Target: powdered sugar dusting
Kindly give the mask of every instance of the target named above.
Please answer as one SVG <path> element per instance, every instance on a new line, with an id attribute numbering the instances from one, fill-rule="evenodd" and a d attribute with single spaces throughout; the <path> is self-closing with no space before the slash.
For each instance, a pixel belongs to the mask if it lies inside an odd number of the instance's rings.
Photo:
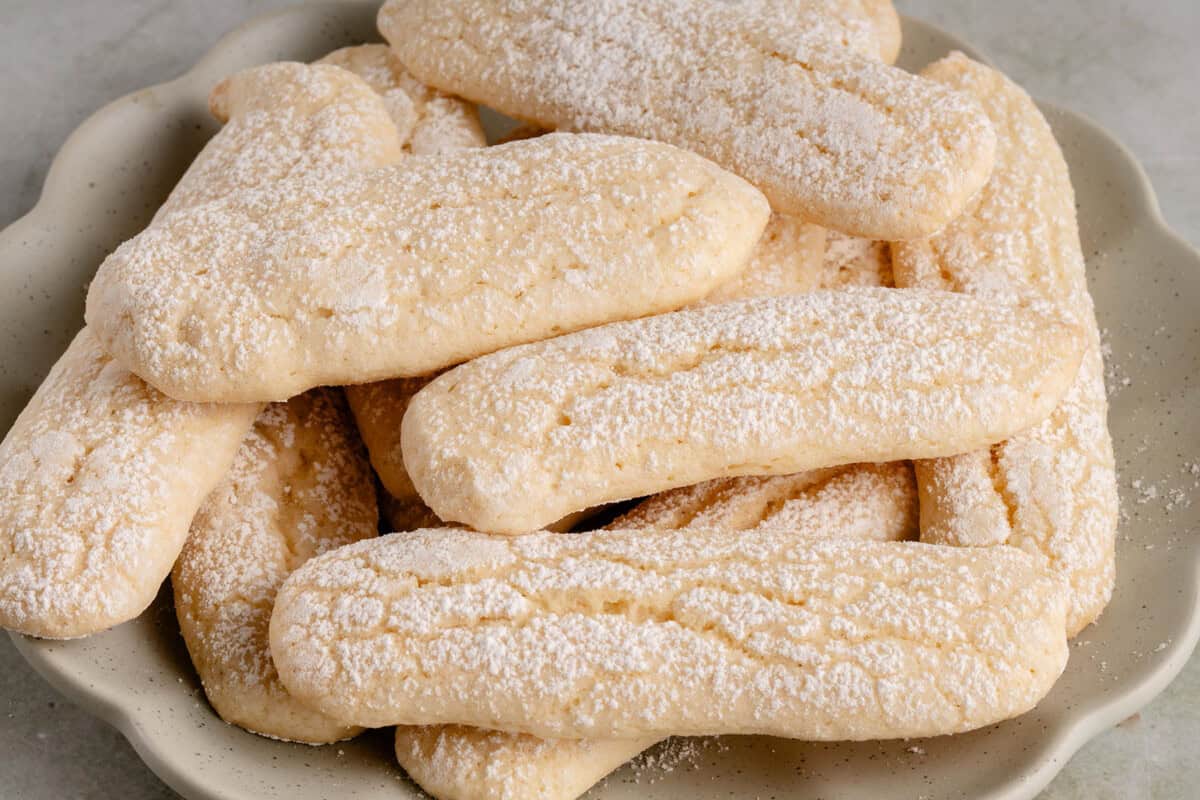
<path id="1" fill-rule="evenodd" d="M 218 117 L 229 122 L 212 138 L 181 179 L 154 219 L 158 223 L 171 213 L 216 200 L 236 191 L 267 185 L 293 176 L 309 176 L 316 180 L 334 180 L 339 174 L 390 163 L 400 156 L 401 142 L 378 96 L 360 80 L 340 69 L 283 62 L 251 68 L 233 75 L 214 88 L 210 104 Z"/>
<path id="2" fill-rule="evenodd" d="M 1000 135 L 996 172 L 969 214 L 929 241 L 895 245 L 898 285 L 946 288 L 1005 303 L 1033 299 L 1058 303 L 1082 322 L 1088 344 L 1079 373 L 1060 406 L 1036 427 L 986 451 L 917 466 L 918 480 L 925 485 L 922 536 L 929 541 L 960 544 L 1008 543 L 1046 556 L 1070 581 L 1074 589 L 1068 627 L 1073 634 L 1101 613 L 1113 589 L 1118 502 L 1112 445 L 1106 422 L 1107 404 L 1099 333 L 1087 288 L 1072 191 L 1066 165 L 1050 129 L 1029 96 L 997 72 L 956 54 L 927 68 L 925 75 L 984 100 Z"/>
<path id="3" fill-rule="evenodd" d="M 547 533 L 508 538 L 440 528 L 355 544 L 310 562 L 293 574 L 280 592 L 272 624 L 272 651 L 288 689 L 328 713 L 367 725 L 453 723 L 557 737 L 618 738 L 664 734 L 761 733 L 822 740 L 919 736 L 964 731 L 1025 711 L 1048 690 L 1066 662 L 1063 586 L 1018 549 L 937 548 L 915 543 L 813 540 L 785 531 L 608 531 L 565 536 Z M 488 556 L 458 570 L 423 579 L 412 561 L 443 550 L 442 562 L 453 563 L 452 553 L 485 545 Z"/>
<path id="4" fill-rule="evenodd" d="M 496 532 L 519 532 L 540 527 L 572 511 L 719 477 L 788 473 L 861 461 L 879 462 L 971 450 L 1039 421 L 1052 409 L 1075 373 L 1080 344 L 1072 326 L 1050 310 L 998 307 L 956 294 L 886 289 L 848 289 L 741 301 L 608 325 L 482 357 L 441 375 L 413 398 L 402 426 L 404 462 L 420 495 L 439 517 Z"/>
<path id="5" fill-rule="evenodd" d="M 78 334 L 0 445 L 0 588 L 0 626 L 40 637 L 69 638 L 91 634 L 137 616 L 153 599 L 185 540 L 191 515 L 227 467 L 257 408 L 253 406 L 210 406 L 173 402 L 128 373 L 105 354 L 88 328 Z"/>
<path id="6" fill-rule="evenodd" d="M 677 0 L 409 0 L 384 4 L 379 27 L 409 70 L 427 83 L 548 128 L 618 133 L 660 140 L 694 150 L 751 181 L 765 193 L 775 209 L 821 225 L 879 239 L 900 239 L 928 235 L 955 217 L 988 178 L 994 141 L 986 115 L 972 100 L 846 48 L 844 28 L 816 4 L 755 2 L 748 5 Z"/>
<path id="7" fill-rule="evenodd" d="M 453 725 L 416 727 L 399 726 L 396 731 L 396 755 L 400 764 L 414 780 L 435 797 L 477 797 L 492 800 L 566 799 L 578 797 L 599 779 L 654 742 L 654 738 L 618 740 L 558 740 Z"/>
<path id="8" fill-rule="evenodd" d="M 405 152 L 416 154 L 433 154 L 485 146 L 486 140 L 474 105 L 431 88 L 413 78 L 385 44 L 370 44 L 340 49 L 322 58 L 318 63 L 336 65 L 359 75 L 383 100 L 403 142 Z"/>
<path id="9" fill-rule="evenodd" d="M 116 363 L 102 348 L 93 330 L 84 329 L 56 365 L 0 446 L 0 541 L 8 542 L 0 571 L 0 625 L 42 637 L 65 638 L 90 634 L 135 617 L 151 602 L 182 547 L 192 515 L 229 466 L 243 436 L 259 410 L 256 405 L 208 405 L 177 402 L 159 393 Z M 367 86 L 356 93 L 354 77 L 333 68 L 314 69 L 294 64 L 277 64 L 241 72 L 215 89 L 211 104 L 220 117 L 231 120 L 201 152 L 156 217 L 156 222 L 230 192 L 297 173 L 323 175 L 360 166 L 397 143 L 392 125 Z M 380 125 L 359 129 L 352 124 L 355 109 L 374 105 Z"/>
<path id="10" fill-rule="evenodd" d="M 200 507 L 173 573 L 176 610 L 187 646 L 210 701 L 225 720 L 255 731 L 290 740 L 319 742 L 347 738 L 355 729 L 313 712 L 290 698 L 279 682 L 268 648 L 268 625 L 276 591 L 290 572 L 310 558 L 340 546 L 376 535 L 378 513 L 370 470 L 339 391 L 322 388 L 265 409 L 243 442 L 228 475 Z"/>
<path id="11" fill-rule="evenodd" d="M 653 529 L 708 528 L 729 530 L 784 529 L 798 535 L 857 538 L 892 541 L 916 538 L 918 524 L 916 484 L 909 463 L 849 465 L 784 476 L 719 479 L 662 493 L 646 500 L 608 525 L 608 529 L 632 528 Z"/>
<path id="12" fill-rule="evenodd" d="M 539 139 L 445 156 L 412 157 L 396 165 L 326 180 L 300 178 L 244 191 L 165 218 L 106 258 L 89 291 L 88 314 L 108 348 L 173 397 L 283 399 L 314 385 L 355 383 L 430 372 L 500 347 L 606 321 L 651 313 L 696 300 L 742 267 L 769 214 L 764 200 L 749 185 L 698 157 L 664 145 L 614 137 L 554 134 Z"/>

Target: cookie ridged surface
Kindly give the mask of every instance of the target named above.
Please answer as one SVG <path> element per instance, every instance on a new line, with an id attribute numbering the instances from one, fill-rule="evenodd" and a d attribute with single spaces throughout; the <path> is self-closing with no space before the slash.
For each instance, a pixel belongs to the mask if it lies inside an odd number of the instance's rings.
<path id="1" fill-rule="evenodd" d="M 755 476 L 714 480 L 661 493 L 643 501 L 608 525 L 608 529 L 632 528 L 662 530 L 701 528 L 729 530 L 786 529 L 797 535 L 896 541 L 915 538 L 918 531 L 917 490 L 911 466 L 904 461 L 885 464 L 858 464 L 780 476 Z"/>
<path id="2" fill-rule="evenodd" d="M 152 602 L 183 545 L 193 513 L 225 473 L 258 406 L 189 404 L 173 401 L 124 370 L 104 352 L 89 329 L 83 329 L 60 358 L 0 444 L 0 627 L 44 638 L 73 638 L 95 633 L 135 617 Z"/>
<path id="3" fill-rule="evenodd" d="M 321 388 L 263 410 L 241 446 L 226 478 L 206 499 L 192 523 L 189 537 L 172 573 L 176 612 L 185 642 L 209 701 L 225 721 L 273 738 L 316 744 L 345 739 L 359 730 L 315 711 L 292 698 L 280 683 L 269 653 L 268 627 L 275 594 L 287 575 L 306 560 L 340 546 L 377 535 L 378 510 L 371 473 L 340 392 Z"/>
<path id="4" fill-rule="evenodd" d="M 413 398 L 402 424 L 403 461 L 419 494 L 441 519 L 493 532 L 518 533 L 536 529 L 572 511 L 721 477 L 782 474 L 863 461 L 878 462 L 970 452 L 1044 420 L 1060 399 L 1076 372 L 1083 342 L 1074 325 L 1052 309 L 997 306 L 959 294 L 888 289 L 850 289 L 741 301 L 607 325 L 485 356 L 439 376 Z"/>
<path id="5" fill-rule="evenodd" d="M 922 538 L 928 541 L 964 545 L 1008 544 L 1045 555 L 1073 586 L 1067 629 L 1072 635 L 1100 615 L 1113 591 L 1118 500 L 1112 444 L 1106 421 L 1107 405 L 1099 332 L 1088 290 L 1068 169 L 1049 126 L 1029 96 L 1001 74 L 958 53 L 926 68 L 924 75 L 984 101 L 999 137 L 997 170 L 969 213 L 934 238 L 894 246 L 898 285 L 944 288 L 1004 303 L 1033 298 L 1057 303 L 1080 320 L 1087 339 L 1081 368 L 1061 404 L 1044 422 L 991 448 L 961 456 L 916 464 L 921 491 Z"/>
<path id="6" fill-rule="evenodd" d="M 891 285 L 891 267 L 885 244 L 830 233 L 839 246 L 834 252 L 825 252 L 826 230 L 783 215 L 773 214 L 746 267 L 737 277 L 717 288 L 698 304 L 705 305 L 756 296 L 773 296 L 798 293 L 833 287 Z M 393 530 L 407 530 L 429 526 L 430 518 L 404 466 L 401 443 L 401 421 L 413 395 L 427 384 L 430 378 L 409 378 L 348 387 L 346 393 L 374 467 L 383 485 L 396 501 L 394 519 L 401 525 Z M 423 520 L 424 525 L 410 524 Z M 415 509 L 411 514 L 405 508 Z"/>
<path id="7" fill-rule="evenodd" d="M 916 527 L 916 499 L 911 467 L 905 464 L 855 466 L 774 478 L 738 478 L 713 481 L 652 497 L 608 527 L 674 528 L 703 526 L 746 529 L 761 524 L 792 524 L 811 535 L 895 539 L 912 538 Z M 427 792 L 445 800 L 572 800 L 612 770 L 654 743 L 658 738 L 604 740 L 552 739 L 459 726 L 398 726 L 395 737 L 397 761 Z M 711 293 L 702 303 L 739 296 L 772 295 L 809 291 L 823 285 L 847 285 L 846 275 L 865 276 L 878 262 L 845 255 L 822 259 L 826 231 L 788 216 L 774 214 L 742 275 Z M 393 502 L 387 511 L 396 532 L 443 525 L 416 495 L 403 465 L 400 444 L 400 421 L 411 397 L 426 381 L 413 379 L 347 389 L 359 423 L 384 486 L 396 486 L 406 500 Z M 857 249 L 867 252 L 871 242 Z"/>
<path id="8" fill-rule="evenodd" d="M 429 373 L 498 348 L 604 322 L 655 313 L 697 300 L 742 269 L 770 215 L 764 198 L 748 184 L 698 156 L 661 144 L 611 136 L 555 134 L 526 142 L 422 158 L 329 181 L 298 179 L 238 193 L 165 218 L 106 258 L 89 291 L 87 313 L 104 345 L 138 374 L 173 397 L 224 401 L 284 399 L 315 385 L 356 383 Z"/>
<path id="9" fill-rule="evenodd" d="M 328 714 L 364 725 L 454 723 L 559 738 L 640 738 L 663 734 L 755 733 L 816 740 L 855 740 L 936 735 L 970 730 L 1027 711 L 1047 692 L 1067 662 L 1062 584 L 1022 550 L 941 547 L 916 543 L 814 540 L 785 531 L 610 531 L 569 535 L 538 533 L 516 538 L 442 529 L 389 536 L 345 547 L 300 567 L 281 588 L 271 623 L 271 650 L 282 679 L 292 693 Z"/>
<path id="10" fill-rule="evenodd" d="M 752 14 L 740 4 L 673 0 L 389 0 L 380 12 L 379 27 L 409 71 L 429 84 L 547 128 L 615 133 L 661 140 L 696 151 L 760 187 L 776 210 L 852 234 L 879 239 L 908 239 L 932 234 L 956 217 L 989 176 L 995 142 L 987 116 L 974 100 L 848 49 L 817 22 L 801 24 L 787 2 L 754 2 Z"/>
<path id="11" fill-rule="evenodd" d="M 426 86 L 407 72 L 397 57 L 384 44 L 368 44 L 339 49 L 320 59 L 317 63 L 334 65 L 350 71 L 362 78 L 383 100 L 402 140 L 405 152 L 419 155 L 440 153 L 485 146 L 487 142 L 474 105 Z"/>
<path id="12" fill-rule="evenodd" d="M 790 476 L 728 479 L 667 492 L 648 499 L 609 525 L 608 529 L 635 528 L 645 530 L 695 529 L 752 530 L 767 527 L 781 528 L 794 536 L 896 540 L 915 538 L 917 526 L 916 487 L 908 463 L 878 465 L 857 465 Z M 544 739 L 534 736 L 455 726 L 398 726 L 395 735 L 397 761 L 430 795 L 447 800 L 522 800 L 533 797 L 549 800 L 572 800 L 608 773 L 658 741 L 658 737 L 639 739 Z"/>

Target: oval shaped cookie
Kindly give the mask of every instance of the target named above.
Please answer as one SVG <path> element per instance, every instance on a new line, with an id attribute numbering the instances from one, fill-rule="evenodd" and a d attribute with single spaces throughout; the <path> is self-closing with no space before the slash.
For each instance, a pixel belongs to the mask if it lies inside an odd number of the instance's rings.
<path id="1" fill-rule="evenodd" d="M 911 466 L 906 463 L 859 465 L 788 476 L 719 480 L 651 497 L 609 525 L 609 529 L 631 528 L 659 530 L 708 527 L 734 531 L 776 526 L 796 535 L 836 538 L 853 537 L 892 540 L 911 538 L 916 534 L 916 492 Z M 573 800 L 605 775 L 659 739 L 544 739 L 533 736 L 452 725 L 448 726 L 397 726 L 395 737 L 396 759 L 411 777 L 433 796 L 450 800 L 523 800 L 534 796 L 543 800 Z"/>
<path id="2" fill-rule="evenodd" d="M 752 186 L 699 157 L 666 145 L 609 136 L 556 134 L 503 146 L 427 157 L 338 179 L 283 181 L 168 216 L 106 258 L 89 290 L 87 313 L 104 345 L 135 372 L 173 397 L 223 401 L 284 399 L 315 385 L 356 383 L 428 373 L 505 346 L 609 321 L 671 309 L 700 298 L 743 267 L 769 216 L 766 202 Z"/>
<path id="3" fill-rule="evenodd" d="M 1073 586 L 1067 632 L 1073 635 L 1099 616 L 1112 594 L 1115 572 L 1115 545 L 1119 508 L 1112 443 L 1107 424 L 1107 398 L 1100 335 L 1087 285 L 1072 188 L 1066 163 L 1051 129 L 1032 98 L 998 71 L 956 54 L 928 66 L 922 75 L 980 99 L 989 110 L 999 141 L 996 171 L 970 211 L 931 239 L 894 245 L 897 284 L 954 290 L 1001 302 L 1032 298 L 1059 304 L 1082 323 L 1087 344 L 1081 367 L 1062 403 L 1040 424 L 988 449 L 915 465 L 921 490 L 922 539 L 940 543 L 978 546 L 1005 543 L 1044 554 Z"/>
<path id="4" fill-rule="evenodd" d="M 908 542 L 818 541 L 786 531 L 609 531 L 568 535 L 539 533 L 514 538 L 439 528 L 354 544 L 312 560 L 291 575 L 279 592 L 271 623 L 271 649 L 282 680 L 291 693 L 331 715 L 365 725 L 453 723 L 559 738 L 635 738 L 669 734 L 757 733 L 815 740 L 855 740 L 938 735 L 970 730 L 1027 711 L 1049 690 L 1067 662 L 1064 586 L 1031 556 L 1014 548 L 954 548 Z"/>
<path id="5" fill-rule="evenodd" d="M 379 28 L 409 70 L 424 82 L 545 128 L 622 134 L 660 140 L 695 151 L 750 181 L 764 192 L 775 210 L 830 228 L 874 239 L 909 239 L 930 235 L 958 216 L 989 176 L 996 146 L 988 117 L 974 100 L 843 46 L 844 30 L 816 6 L 783 2 L 696 2 L 692 0 L 389 0 L 380 11 Z M 835 31 L 820 31 L 824 20 L 833 21 Z"/>
<path id="6" fill-rule="evenodd" d="M 225 125 L 205 146 L 154 217 L 156 222 L 174 212 L 219 199 L 239 190 L 251 189 L 301 174 L 328 181 L 338 174 L 391 164 L 402 155 L 402 143 L 381 99 L 358 77 L 336 67 L 280 62 L 245 69 L 219 82 L 208 98 L 212 114 Z"/>
<path id="7" fill-rule="evenodd" d="M 825 239 L 825 230 L 784 215 L 772 214 L 765 231 L 754 249 L 747 265 L 735 278 L 720 285 L 697 304 L 704 305 L 747 297 L 790 294 L 812 290 L 840 278 L 840 266 L 822 259 Z M 404 466 L 401 443 L 401 421 L 412 397 L 432 378 L 420 376 L 346 387 L 346 395 L 380 481 L 394 499 L 405 507 L 421 502 Z M 411 530 L 407 526 L 396 530 Z"/>
<path id="8" fill-rule="evenodd" d="M 153 600 L 185 541 L 189 523 L 202 500 L 224 475 L 260 408 L 256 404 L 224 405 L 182 403 L 162 394 L 112 360 L 90 328 L 84 328 L 58 362 L 0 445 L 0 626 L 44 638 L 70 638 L 92 634 L 135 617 Z M 381 102 L 360 79 L 338 68 L 276 63 L 244 71 L 219 84 L 209 101 L 216 115 L 229 121 L 204 147 L 155 217 L 156 221 L 227 194 L 299 173 L 320 176 L 376 166 L 400 156 L 400 142 Z"/>
<path id="9" fill-rule="evenodd" d="M 224 721 L 273 738 L 316 744 L 348 738 L 360 730 L 313 710 L 290 696 L 279 681 L 269 652 L 268 627 L 275 594 L 287 575 L 311 557 L 352 542 L 377 536 L 378 510 L 371 473 L 344 402 L 336 390 L 320 389 L 264 409 L 243 442 L 225 479 L 207 498 L 191 523 L 190 534 L 172 573 L 176 612 L 187 648 L 210 702 Z"/>
<path id="10" fill-rule="evenodd" d="M 402 422 L 403 461 L 418 493 L 440 518 L 491 532 L 518 533 L 536 529 L 575 510 L 720 477 L 784 474 L 860 461 L 882 462 L 965 452 L 1002 439 L 1044 419 L 1056 405 L 1077 371 L 1083 341 L 1075 325 L 1050 307 L 1027 309 L 990 304 L 955 293 L 886 289 L 849 289 L 735 302 L 608 325 L 495 353 L 444 373 L 415 395 Z"/>
<path id="11" fill-rule="evenodd" d="M 75 337 L 0 444 L 0 627 L 42 638 L 65 639 L 89 635 L 136 617 L 153 601 L 185 541 L 193 513 L 226 472 L 259 407 L 255 405 L 215 405 L 174 402 L 128 372 L 103 351 L 88 327 Z"/>

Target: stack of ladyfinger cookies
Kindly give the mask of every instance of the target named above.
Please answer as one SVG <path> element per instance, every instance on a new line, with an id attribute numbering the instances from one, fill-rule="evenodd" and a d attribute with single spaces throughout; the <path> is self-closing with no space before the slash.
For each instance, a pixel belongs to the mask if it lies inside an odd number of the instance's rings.
<path id="1" fill-rule="evenodd" d="M 417 783 L 442 800 L 570 800 L 652 743 L 670 735 L 763 734 L 812 740 L 862 740 L 961 733 L 1026 712 L 1048 692 L 1066 665 L 1069 639 L 1101 614 L 1113 588 L 1117 499 L 1098 331 L 1086 285 L 1068 168 L 1046 122 L 1026 93 L 996 71 L 955 53 L 913 75 L 892 66 L 901 45 L 898 17 L 887 0 L 387 0 L 378 17 L 385 44 L 340 49 L 314 64 L 273 63 L 234 74 L 212 89 L 211 112 L 223 123 L 148 227 L 105 259 L 89 288 L 84 326 L 0 445 L 0 625 L 31 636 L 66 639 L 97 633 L 141 614 L 170 574 L 182 636 L 214 710 L 228 722 L 269 737 L 320 745 L 394 725 L 396 758 Z M 486 148 L 475 103 L 528 123 L 506 143 Z"/>

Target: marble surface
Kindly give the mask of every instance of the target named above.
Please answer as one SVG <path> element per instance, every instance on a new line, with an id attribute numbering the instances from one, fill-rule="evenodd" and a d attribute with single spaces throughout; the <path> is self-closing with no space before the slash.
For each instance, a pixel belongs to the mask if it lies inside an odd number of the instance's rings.
<path id="1" fill-rule="evenodd" d="M 1034 95 L 1084 113 L 1114 132 L 1138 157 L 1154 182 L 1166 219 L 1189 241 L 1200 244 L 1200 98 L 1196 85 L 1200 53 L 1193 43 L 1200 32 L 1200 4 L 1194 0 L 1007 0 L 895 0 L 903 12 L 934 22 L 973 42 Z M 5 112 L 0 119 L 0 228 L 33 206 L 52 157 L 71 130 L 96 108 L 134 89 L 174 77 L 195 62 L 220 35 L 250 17 L 287 5 L 279 0 L 209 0 L 182 4 L 168 0 L 53 0 L 0 0 L 0 92 Z M 176 797 L 140 761 L 121 735 L 67 703 L 27 667 L 5 636 L 0 639 L 0 795 L 31 800 L 122 797 L 126 800 L 152 800 Z M 1158 698 L 1137 715 L 1091 741 L 1071 761 L 1042 796 L 1048 800 L 1180 799 L 1195 797 L 1200 780 L 1200 762 L 1193 757 L 1200 737 L 1200 657 Z"/>

